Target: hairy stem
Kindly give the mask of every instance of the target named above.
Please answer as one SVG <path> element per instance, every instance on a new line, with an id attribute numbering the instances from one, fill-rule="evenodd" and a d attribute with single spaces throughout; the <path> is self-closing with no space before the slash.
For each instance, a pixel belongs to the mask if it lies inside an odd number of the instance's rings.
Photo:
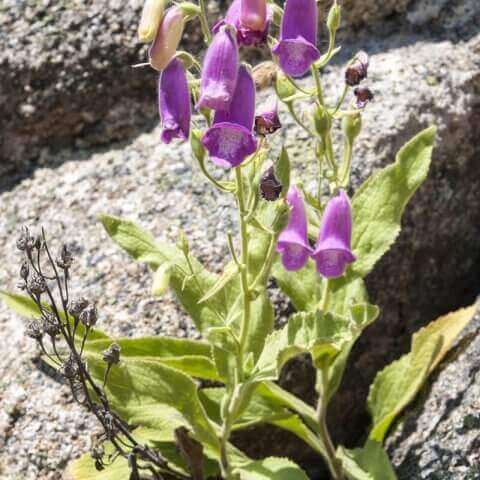
<path id="1" fill-rule="evenodd" d="M 321 390 L 317 408 L 317 416 L 319 427 L 318 434 L 322 442 L 325 447 L 328 467 L 331 475 L 334 480 L 344 480 L 344 477 L 341 465 L 336 458 L 335 449 L 329 433 L 326 421 L 327 408 L 328 404 L 327 392 L 328 380 L 328 368 L 323 368 L 318 370 L 318 374 L 320 375 L 321 383 Z"/>
<path id="2" fill-rule="evenodd" d="M 199 0 L 200 9 L 201 9 L 200 19 L 202 31 L 204 37 L 207 44 L 210 44 L 212 37 L 208 24 L 206 7 L 205 0 Z"/>

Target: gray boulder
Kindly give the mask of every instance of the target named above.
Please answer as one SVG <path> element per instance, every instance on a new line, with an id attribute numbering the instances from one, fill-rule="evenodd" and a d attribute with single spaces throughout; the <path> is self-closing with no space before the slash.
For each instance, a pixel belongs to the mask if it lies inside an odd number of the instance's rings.
<path id="1" fill-rule="evenodd" d="M 479 407 L 480 389 L 478 360 L 480 353 L 480 314 L 475 318 L 463 334 L 461 340 L 448 356 L 414 405 L 404 416 L 403 420 L 388 441 L 388 450 L 396 467 L 399 480 L 474 480 L 480 478 L 480 418 Z"/>

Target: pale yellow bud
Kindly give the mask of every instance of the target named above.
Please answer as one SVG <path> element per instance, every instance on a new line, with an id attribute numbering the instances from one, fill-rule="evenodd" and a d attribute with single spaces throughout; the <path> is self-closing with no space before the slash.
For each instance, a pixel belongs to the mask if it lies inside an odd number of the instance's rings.
<path id="1" fill-rule="evenodd" d="M 145 0 L 145 1 L 138 29 L 138 36 L 140 41 L 146 43 L 151 42 L 154 40 L 163 16 L 165 4 L 165 0 Z"/>
<path id="2" fill-rule="evenodd" d="M 153 296 L 158 297 L 162 296 L 168 289 L 170 285 L 170 280 L 173 266 L 169 263 L 164 263 L 158 268 L 154 274 L 153 278 L 153 282 L 151 292 Z"/>
<path id="3" fill-rule="evenodd" d="M 167 66 L 175 54 L 183 34 L 184 24 L 184 16 L 181 8 L 174 6 L 167 9 L 160 25 L 155 39 L 149 50 L 150 64 L 156 70 L 161 71 Z"/>

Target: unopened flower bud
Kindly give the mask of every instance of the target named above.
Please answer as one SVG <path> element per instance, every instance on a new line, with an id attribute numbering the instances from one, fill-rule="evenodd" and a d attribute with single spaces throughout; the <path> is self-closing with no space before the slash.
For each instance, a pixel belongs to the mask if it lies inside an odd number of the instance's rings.
<path id="1" fill-rule="evenodd" d="M 120 353 L 121 349 L 119 345 L 116 343 L 112 343 L 106 350 L 102 352 L 103 359 L 106 363 L 110 365 L 114 364 L 118 364 L 120 360 Z"/>
<path id="2" fill-rule="evenodd" d="M 263 198 L 268 201 L 274 201 L 278 199 L 282 191 L 282 185 L 275 176 L 274 167 L 272 166 L 264 172 L 261 178 L 260 185 L 260 191 Z"/>
<path id="3" fill-rule="evenodd" d="M 161 71 L 167 66 L 175 54 L 183 33 L 184 25 L 184 16 L 182 10 L 177 6 L 172 6 L 167 10 L 159 27 L 154 41 L 149 50 L 150 65 L 156 70 Z"/>
<path id="4" fill-rule="evenodd" d="M 361 113 L 357 113 L 353 115 L 348 115 L 343 118 L 342 123 L 342 127 L 343 133 L 348 142 L 352 144 L 361 131 L 362 125 Z"/>
<path id="5" fill-rule="evenodd" d="M 336 0 L 333 5 L 331 7 L 328 14 L 327 21 L 327 25 L 328 29 L 332 32 L 336 32 L 338 29 L 340 25 L 341 19 L 341 7 L 337 4 Z"/>
<path id="6" fill-rule="evenodd" d="M 357 108 L 364 108 L 372 99 L 373 101 L 374 96 L 370 89 L 368 87 L 364 86 L 360 86 L 354 89 L 354 93 L 356 97 L 356 104 Z"/>
<path id="7" fill-rule="evenodd" d="M 153 41 L 156 35 L 163 16 L 165 4 L 165 0 L 145 0 L 140 22 L 138 29 L 138 36 L 140 41 L 146 43 Z"/>
<path id="8" fill-rule="evenodd" d="M 166 292 L 169 287 L 172 270 L 172 264 L 166 262 L 159 267 L 154 274 L 153 278 L 153 282 L 151 292 L 153 296 L 158 297 L 162 296 Z"/>
<path id="9" fill-rule="evenodd" d="M 275 90 L 280 100 L 284 101 L 293 96 L 297 92 L 294 86 L 283 72 L 278 72 L 275 84 Z"/>
<path id="10" fill-rule="evenodd" d="M 79 316 L 79 320 L 87 327 L 92 327 L 97 323 L 98 317 L 98 313 L 95 305 L 94 304 L 90 304 L 85 308 L 83 309 Z"/>
<path id="11" fill-rule="evenodd" d="M 348 86 L 355 86 L 359 84 L 362 80 L 366 78 L 368 73 L 369 59 L 368 54 L 363 51 L 358 52 L 353 61 L 347 68 L 345 72 L 345 80 Z"/>
<path id="12" fill-rule="evenodd" d="M 315 128 L 320 137 L 327 135 L 330 130 L 332 125 L 331 118 L 327 111 L 322 106 L 318 106 L 315 110 L 314 115 L 314 122 Z"/>

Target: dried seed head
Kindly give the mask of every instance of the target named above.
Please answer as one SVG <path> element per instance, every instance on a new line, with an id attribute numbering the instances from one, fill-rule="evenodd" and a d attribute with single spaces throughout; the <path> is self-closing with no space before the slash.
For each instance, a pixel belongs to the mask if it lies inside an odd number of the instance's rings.
<path id="1" fill-rule="evenodd" d="M 356 97 L 356 104 L 357 108 L 364 108 L 369 102 L 369 101 L 373 100 L 374 96 L 370 89 L 365 86 L 361 86 L 354 89 L 354 93 Z"/>
<path id="2" fill-rule="evenodd" d="M 76 299 L 71 301 L 68 306 L 68 313 L 69 313 L 76 318 L 78 318 L 83 310 L 87 307 L 89 303 L 87 299 L 83 297 L 79 298 L 81 299 Z"/>
<path id="3" fill-rule="evenodd" d="M 54 315 L 50 313 L 48 313 L 43 315 L 43 328 L 45 333 L 51 337 L 55 337 L 59 335 L 61 330 L 59 325 L 56 321 L 56 319 Z"/>
<path id="4" fill-rule="evenodd" d="M 33 319 L 35 320 L 30 321 L 26 328 L 26 335 L 33 339 L 38 340 L 40 340 L 43 336 L 43 329 L 41 323 L 37 320 Z"/>
<path id="5" fill-rule="evenodd" d="M 98 315 L 96 307 L 94 304 L 88 304 L 81 312 L 79 316 L 79 320 L 86 326 L 89 327 L 93 327 L 96 323 L 98 319 Z"/>
<path id="6" fill-rule="evenodd" d="M 31 237 L 28 227 L 24 226 L 22 229 L 22 232 L 20 236 L 17 240 L 16 245 L 19 250 L 28 252 L 32 250 L 35 244 L 33 237 Z"/>
<path id="7" fill-rule="evenodd" d="M 59 257 L 56 262 L 56 263 L 59 268 L 66 269 L 70 268 L 74 260 L 74 258 L 72 254 L 66 245 L 63 245 Z"/>
<path id="8" fill-rule="evenodd" d="M 119 345 L 116 343 L 112 343 L 106 350 L 102 352 L 103 358 L 103 359 L 106 363 L 110 365 L 114 364 L 118 364 L 120 360 L 120 353 L 121 349 Z"/>
<path id="9" fill-rule="evenodd" d="M 20 271 L 20 277 L 24 280 L 26 281 L 28 277 L 29 273 L 29 265 L 27 261 L 24 261 L 21 266 Z"/>
<path id="10" fill-rule="evenodd" d="M 45 280 L 42 276 L 35 272 L 31 277 L 28 283 L 28 288 L 31 292 L 33 294 L 38 296 L 45 292 L 47 288 L 47 285 Z"/>
<path id="11" fill-rule="evenodd" d="M 63 364 L 60 370 L 61 374 L 67 378 L 67 379 L 72 380 L 76 378 L 78 374 L 78 366 L 72 357 L 70 356 Z"/>
<path id="12" fill-rule="evenodd" d="M 269 167 L 262 176 L 260 183 L 260 188 L 261 194 L 264 199 L 268 201 L 274 201 L 278 199 L 282 191 L 282 186 L 276 177 L 273 166 Z"/>
<path id="13" fill-rule="evenodd" d="M 367 77 L 369 62 L 369 58 L 366 52 L 361 51 L 357 53 L 357 54 L 352 64 L 348 66 L 345 72 L 345 79 L 346 83 L 350 86 L 354 86 L 358 85 L 361 81 Z"/>

